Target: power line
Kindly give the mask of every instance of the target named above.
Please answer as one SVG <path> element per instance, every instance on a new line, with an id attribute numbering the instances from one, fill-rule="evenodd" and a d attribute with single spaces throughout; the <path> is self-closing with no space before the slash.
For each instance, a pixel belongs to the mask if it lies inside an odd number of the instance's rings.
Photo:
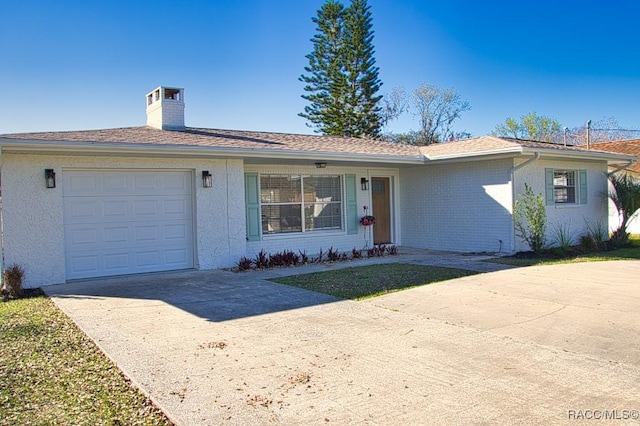
<path id="1" fill-rule="evenodd" d="M 631 132 L 640 132 L 640 129 L 629 129 L 611 128 L 610 129 L 604 128 L 591 128 L 591 130 L 604 131 L 612 131 Z"/>

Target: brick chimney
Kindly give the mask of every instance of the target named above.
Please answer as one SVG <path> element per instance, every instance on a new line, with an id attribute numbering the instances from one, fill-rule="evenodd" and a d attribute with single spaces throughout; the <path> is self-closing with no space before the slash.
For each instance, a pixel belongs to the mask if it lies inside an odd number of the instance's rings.
<path id="1" fill-rule="evenodd" d="M 146 95 L 147 104 L 146 108 L 147 120 L 147 125 L 156 129 L 169 130 L 185 130 L 184 110 L 185 106 L 184 101 L 184 89 L 180 88 L 172 88 L 160 86 Z"/>

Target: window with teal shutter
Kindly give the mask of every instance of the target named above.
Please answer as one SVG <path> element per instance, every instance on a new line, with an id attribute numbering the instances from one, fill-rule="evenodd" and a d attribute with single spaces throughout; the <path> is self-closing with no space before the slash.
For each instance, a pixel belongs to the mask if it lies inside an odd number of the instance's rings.
<path id="1" fill-rule="evenodd" d="M 555 205 L 554 186 L 554 169 L 550 168 L 545 168 L 545 195 L 546 205 Z"/>
<path id="2" fill-rule="evenodd" d="M 358 234 L 358 220 L 357 197 L 356 175 L 350 174 L 345 176 L 346 194 L 347 220 L 347 234 Z"/>
<path id="3" fill-rule="evenodd" d="M 258 173 L 245 173 L 245 192 L 246 224 L 246 235 L 247 241 L 260 241 L 260 236 L 261 221 L 260 218 L 260 198 L 258 177 Z"/>
<path id="4" fill-rule="evenodd" d="M 577 170 L 568 170 L 545 168 L 545 197 L 546 205 L 579 204 L 587 204 L 587 172 L 585 169 Z"/>
<path id="5" fill-rule="evenodd" d="M 579 172 L 580 197 L 580 204 L 587 204 L 587 171 L 584 169 L 580 169 Z"/>

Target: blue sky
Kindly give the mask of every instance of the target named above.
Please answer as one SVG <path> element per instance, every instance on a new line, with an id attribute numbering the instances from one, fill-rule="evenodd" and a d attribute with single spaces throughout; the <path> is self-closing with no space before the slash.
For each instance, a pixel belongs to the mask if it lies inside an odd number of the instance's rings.
<path id="1" fill-rule="evenodd" d="M 297 80 L 305 65 L 315 27 L 311 20 L 323 2 L 319 0 L 170 1 L 166 0 L 54 1 L 0 0 L 0 79 L 3 88 L 0 104 L 0 133 L 106 128 L 145 125 L 145 94 L 159 85 L 185 87 L 187 126 L 302 133 L 313 132 L 297 114 L 304 108 L 302 83 Z M 625 128 L 640 128 L 640 33 L 637 29 L 640 3 L 632 0 L 590 1 L 462 1 L 370 0 L 375 34 L 376 57 L 385 94 L 396 86 L 411 91 L 425 82 L 456 90 L 473 107 L 458 123 L 455 130 L 466 130 L 476 136 L 488 133 L 509 116 L 519 117 L 531 111 L 554 117 L 569 128 L 612 115 Z M 391 126 L 390 131 L 405 131 L 418 126 L 414 118 L 408 116 Z"/>

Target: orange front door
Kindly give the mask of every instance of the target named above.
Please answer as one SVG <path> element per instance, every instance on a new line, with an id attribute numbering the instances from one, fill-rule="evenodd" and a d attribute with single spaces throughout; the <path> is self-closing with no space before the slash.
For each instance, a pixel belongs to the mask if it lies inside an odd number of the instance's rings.
<path id="1" fill-rule="evenodd" d="M 372 214 L 376 220 L 373 230 L 373 240 L 374 244 L 382 244 L 391 243 L 391 221 L 390 188 L 390 178 L 371 177 L 372 206 Z"/>

